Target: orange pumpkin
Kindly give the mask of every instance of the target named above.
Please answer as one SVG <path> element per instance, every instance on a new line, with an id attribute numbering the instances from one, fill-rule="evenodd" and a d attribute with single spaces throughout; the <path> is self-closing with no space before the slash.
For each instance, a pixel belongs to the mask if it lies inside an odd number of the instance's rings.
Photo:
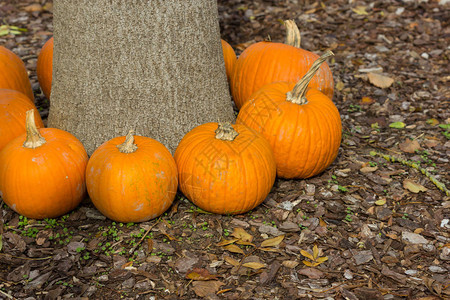
<path id="1" fill-rule="evenodd" d="M 235 53 L 234 50 L 229 43 L 222 39 L 221 40 L 221 41 L 223 52 L 224 59 L 226 71 L 227 79 L 230 84 L 230 79 L 233 68 L 237 58 Z"/>
<path id="2" fill-rule="evenodd" d="M 21 92 L 27 96 L 31 101 L 34 101 L 34 97 L 33 93 L 26 68 L 23 62 L 16 54 L 4 47 L 0 45 L 0 88 L 6 89 L 10 89 L 15 90 Z"/>
<path id="3" fill-rule="evenodd" d="M 172 156 L 165 146 L 153 139 L 141 136 L 134 136 L 131 130 L 126 137 L 116 137 L 106 142 L 94 151 L 88 163 L 86 173 L 86 180 L 88 193 L 93 203 L 100 212 L 111 219 L 120 222 L 143 222 L 159 216 L 170 207 L 176 195 L 178 182 L 176 165 Z"/>
<path id="4" fill-rule="evenodd" d="M 53 54 L 53 37 L 46 42 L 42 48 L 38 57 L 36 68 L 37 75 L 40 86 L 43 92 L 47 99 L 50 99 L 51 90 L 52 76 Z"/>
<path id="5" fill-rule="evenodd" d="M 36 219 L 53 218 L 63 215 L 75 208 L 81 201 L 85 194 L 85 170 L 88 159 L 87 154 L 82 144 L 71 134 L 63 130 L 52 128 L 37 129 L 34 122 L 34 113 L 32 109 L 26 113 L 26 133 L 16 138 L 0 151 L 0 195 L 8 206 L 18 213 L 27 217 Z"/>
<path id="6" fill-rule="evenodd" d="M 289 20 L 285 22 L 287 31 L 286 44 L 266 41 L 256 43 L 244 50 L 237 60 L 232 73 L 231 82 L 231 89 L 232 95 L 238 109 L 246 102 L 255 91 L 267 84 L 278 81 L 296 82 L 302 78 L 310 68 L 314 62 L 319 56 L 311 52 L 300 48 L 300 34 L 298 29 L 294 22 Z M 331 99 L 333 98 L 334 84 L 331 71 L 327 64 L 323 64 L 315 76 L 311 81 L 310 86 L 320 90 Z"/>
<path id="7" fill-rule="evenodd" d="M 342 127 L 339 112 L 331 99 L 318 90 L 313 88 L 307 89 L 309 82 L 323 61 L 333 54 L 329 51 L 315 62 L 310 70 L 299 83 L 278 82 L 269 84 L 261 88 L 251 96 L 251 100 L 244 104 L 237 117 L 237 123 L 246 125 L 261 133 L 269 142 L 274 152 L 277 168 L 277 176 L 284 178 L 307 178 L 320 173 L 324 170 L 333 162 L 337 155 L 341 139 Z"/>
<path id="8" fill-rule="evenodd" d="M 7 143 L 26 132 L 25 127 L 25 118 L 27 110 L 35 109 L 35 106 L 27 96 L 22 93 L 15 90 L 5 89 L 0 89 L 0 150 L 7 145 Z M 42 120 L 37 110 L 34 110 L 34 114 L 36 122 L 36 126 L 39 128 L 44 127 Z"/>
<path id="9" fill-rule="evenodd" d="M 219 124 L 215 123 L 206 123 L 195 128 L 185 135 L 179 144 L 174 155 L 178 169 L 180 190 L 186 197 L 203 210 L 214 213 L 223 214 L 238 214 L 247 212 L 262 203 L 272 188 L 276 175 L 276 169 L 273 154 L 269 144 L 262 136 L 244 125 Z"/>

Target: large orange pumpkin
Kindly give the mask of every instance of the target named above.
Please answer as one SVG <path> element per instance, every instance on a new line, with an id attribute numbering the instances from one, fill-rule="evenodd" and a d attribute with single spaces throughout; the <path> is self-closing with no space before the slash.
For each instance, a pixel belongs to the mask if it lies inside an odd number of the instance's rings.
<path id="1" fill-rule="evenodd" d="M 53 42 L 54 40 L 53 37 L 46 42 L 42 48 L 38 57 L 36 68 L 37 75 L 40 86 L 45 96 L 50 99 L 52 79 L 53 52 Z"/>
<path id="2" fill-rule="evenodd" d="M 221 40 L 221 41 L 223 52 L 224 59 L 226 71 L 227 79 L 230 85 L 230 80 L 233 68 L 237 58 L 234 50 L 229 43 L 222 39 Z"/>
<path id="3" fill-rule="evenodd" d="M 26 115 L 26 129 L 27 133 L 16 138 L 10 142 L 0 152 L 0 195 L 8 206 L 16 212 L 29 218 L 41 219 L 46 218 L 53 218 L 63 215 L 75 208 L 81 201 L 85 194 L 85 170 L 88 159 L 87 154 L 83 146 L 73 135 L 60 129 L 50 128 L 37 129 L 34 122 L 34 113 L 31 109 Z"/>
<path id="4" fill-rule="evenodd" d="M 329 51 L 315 62 L 310 70 L 299 83 L 278 82 L 269 84 L 252 94 L 251 99 L 241 108 L 236 123 L 246 125 L 261 133 L 269 142 L 274 152 L 277 168 L 277 176 L 284 178 L 307 178 L 320 173 L 332 163 L 338 154 L 341 138 L 342 127 L 339 112 L 329 97 L 318 90 L 313 88 L 307 89 L 308 84 L 323 61 L 333 54 Z"/>
<path id="5" fill-rule="evenodd" d="M 240 109 L 244 103 L 250 99 L 251 94 L 263 86 L 272 82 L 281 81 L 296 82 L 302 78 L 310 68 L 314 62 L 319 56 L 311 52 L 300 48 L 300 34 L 298 29 L 294 22 L 287 20 L 286 25 L 287 33 L 286 44 L 266 41 L 256 43 L 245 49 L 236 61 L 231 78 L 231 89 L 232 95 L 238 109 Z M 334 84 L 331 71 L 327 64 L 323 64 L 315 76 L 311 81 L 310 86 L 320 90 L 331 99 L 333 98 Z"/>
<path id="6" fill-rule="evenodd" d="M 35 109 L 35 106 L 27 96 L 22 93 L 15 90 L 5 89 L 0 89 L 0 151 L 9 142 L 13 139 L 25 133 L 25 118 L 27 110 Z M 34 110 L 34 114 L 36 122 L 36 126 L 39 128 L 44 127 L 42 120 L 37 110 Z"/>
<path id="7" fill-rule="evenodd" d="M 33 93 L 26 68 L 23 62 L 16 54 L 4 47 L 0 45 L 0 88 L 16 90 L 23 93 L 32 101 L 34 101 L 34 97 Z"/>
<path id="8" fill-rule="evenodd" d="M 223 214 L 237 214 L 244 213 L 254 208 L 264 200 L 272 188 L 276 175 L 276 169 L 273 154 L 269 144 L 262 136 L 244 125 L 237 125 L 210 123 L 206 123 L 195 128 L 185 135 L 179 144 L 174 155 L 178 169 L 180 190 L 186 197 L 203 210 L 214 213 Z"/>
<path id="9" fill-rule="evenodd" d="M 88 193 L 93 203 L 100 212 L 111 219 L 120 222 L 143 222 L 159 216 L 170 207 L 176 195 L 178 182 L 176 165 L 173 157 L 164 145 L 157 141 L 148 137 L 134 136 L 132 131 L 125 137 L 116 137 L 106 142 L 96 149 L 89 160 L 86 172 L 86 180 Z"/>

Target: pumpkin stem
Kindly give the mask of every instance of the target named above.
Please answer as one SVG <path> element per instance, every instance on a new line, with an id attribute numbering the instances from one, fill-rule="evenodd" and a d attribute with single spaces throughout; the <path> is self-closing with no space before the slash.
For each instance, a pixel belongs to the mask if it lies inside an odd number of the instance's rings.
<path id="1" fill-rule="evenodd" d="M 302 105 L 307 103 L 307 100 L 305 96 L 307 88 L 310 82 L 322 64 L 327 58 L 334 55 L 333 51 L 328 50 L 314 62 L 309 70 L 300 80 L 294 87 L 293 90 L 287 93 L 287 101 L 293 102 L 293 103 Z"/>
<path id="2" fill-rule="evenodd" d="M 240 133 L 236 132 L 234 128 L 232 127 L 230 122 L 223 122 L 225 123 L 218 122 L 218 127 L 215 132 L 216 133 L 215 138 L 220 140 L 227 141 L 233 141 L 239 134 Z"/>
<path id="3" fill-rule="evenodd" d="M 125 153 L 126 154 L 135 152 L 138 148 L 136 144 L 134 144 L 134 138 L 133 133 L 134 135 L 134 130 L 130 130 L 126 136 L 125 140 L 123 144 L 117 145 L 117 147 L 121 153 Z"/>
<path id="4" fill-rule="evenodd" d="M 25 148 L 34 149 L 39 147 L 45 144 L 46 142 L 45 138 L 43 137 L 42 136 L 36 126 L 35 122 L 34 113 L 34 109 L 32 109 L 26 112 L 26 139 L 23 145 Z"/>
<path id="5" fill-rule="evenodd" d="M 285 44 L 299 48 L 301 47 L 301 35 L 299 29 L 296 24 L 295 21 L 291 20 L 287 20 L 285 21 L 286 31 L 286 35 Z"/>

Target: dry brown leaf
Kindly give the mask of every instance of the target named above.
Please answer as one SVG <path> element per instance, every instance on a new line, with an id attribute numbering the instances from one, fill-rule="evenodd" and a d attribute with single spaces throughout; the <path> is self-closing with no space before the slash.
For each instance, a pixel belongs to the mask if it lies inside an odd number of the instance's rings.
<path id="1" fill-rule="evenodd" d="M 393 84 L 394 80 L 393 78 L 372 72 L 367 74 L 370 83 L 380 88 L 387 88 L 391 86 Z"/>
<path id="2" fill-rule="evenodd" d="M 253 238 L 253 236 L 247 233 L 244 229 L 240 227 L 235 227 L 237 228 L 234 228 L 233 232 L 231 235 L 236 238 L 239 239 L 244 242 L 252 242 Z"/>
<path id="3" fill-rule="evenodd" d="M 256 247 L 255 244 L 252 243 L 239 240 L 235 242 L 237 243 L 235 244 L 250 246 Z"/>
<path id="4" fill-rule="evenodd" d="M 233 266 L 238 266 L 239 264 L 239 262 L 231 257 L 227 256 L 225 256 L 224 259 L 226 262 Z"/>
<path id="5" fill-rule="evenodd" d="M 421 149 L 419 142 L 416 140 L 410 140 L 408 137 L 405 141 L 399 144 L 399 148 L 403 151 L 409 153 L 415 153 L 416 151 Z"/>
<path id="6" fill-rule="evenodd" d="M 235 243 L 235 242 L 239 240 L 240 239 L 235 238 L 237 239 L 223 240 L 220 242 L 215 245 L 217 246 L 224 246 Z"/>
<path id="7" fill-rule="evenodd" d="M 196 280 L 202 281 L 213 280 L 217 279 L 217 275 L 214 275 L 210 274 L 208 270 L 201 268 L 194 268 L 186 273 L 186 277 L 187 279 Z"/>
<path id="8" fill-rule="evenodd" d="M 278 246 L 283 240 L 285 236 L 286 235 L 281 235 L 274 238 L 264 240 L 261 244 L 261 247 L 271 247 Z"/>
<path id="9" fill-rule="evenodd" d="M 24 10 L 28 12 L 39 12 L 43 10 L 42 6 L 40 4 L 36 3 L 34 4 L 29 5 L 25 7 L 24 6 Z"/>
<path id="10" fill-rule="evenodd" d="M 206 296 L 215 294 L 224 283 L 219 281 L 194 281 L 192 285 L 192 288 L 195 293 L 198 297 L 206 297 Z"/>
<path id="11" fill-rule="evenodd" d="M 303 268 L 298 271 L 299 274 L 304 275 L 311 279 L 318 279 L 322 277 L 323 277 L 324 273 L 321 271 L 317 269 L 313 268 Z"/>
<path id="12" fill-rule="evenodd" d="M 242 249 L 237 246 L 233 244 L 229 245 L 228 245 L 224 247 L 224 249 L 230 252 L 242 254 L 246 254 L 245 253 Z"/>
<path id="13" fill-rule="evenodd" d="M 284 261 L 283 260 L 282 265 L 288 268 L 291 268 L 292 269 L 296 267 L 297 265 L 298 267 L 299 262 L 295 261 L 291 261 L 287 260 L 289 261 Z"/>
<path id="14" fill-rule="evenodd" d="M 261 247 L 263 248 L 258 248 L 258 250 L 269 252 L 280 252 L 280 250 L 276 248 L 267 248 Z"/>
<path id="15" fill-rule="evenodd" d="M 403 182 L 403 187 L 413 193 L 426 192 L 428 189 L 421 185 L 409 179 L 405 179 Z"/>
<path id="16" fill-rule="evenodd" d="M 378 168 L 378 166 L 372 166 L 374 167 L 369 166 L 365 166 L 361 168 L 360 171 L 360 172 L 365 174 L 366 173 L 370 173 L 376 171 Z"/>
<path id="17" fill-rule="evenodd" d="M 243 267 L 245 267 L 257 270 L 262 268 L 266 267 L 266 264 L 255 262 L 250 262 L 242 264 Z"/>

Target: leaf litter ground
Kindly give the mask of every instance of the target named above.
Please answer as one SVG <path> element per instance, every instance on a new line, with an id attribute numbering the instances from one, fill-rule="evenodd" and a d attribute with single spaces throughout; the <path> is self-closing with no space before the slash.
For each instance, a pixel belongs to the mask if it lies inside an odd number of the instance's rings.
<path id="1" fill-rule="evenodd" d="M 338 158 L 323 174 L 307 180 L 277 180 L 271 193 L 262 205 L 247 214 L 238 216 L 221 216 L 203 213 L 180 195 L 170 210 L 158 219 L 138 224 L 121 224 L 106 220 L 87 199 L 73 212 L 61 218 L 38 222 L 19 217 L 3 204 L 0 219 L 0 298 L 11 299 L 71 298 L 188 299 L 194 298 L 221 299 L 442 299 L 450 297 L 449 272 L 450 248 L 449 198 L 442 186 L 449 187 L 450 120 L 449 59 L 448 37 L 450 32 L 447 1 L 279 1 L 219 0 L 220 33 L 239 53 L 249 45 L 270 36 L 273 41 L 282 42 L 284 38 L 282 20 L 294 19 L 302 31 L 302 47 L 320 54 L 329 48 L 337 55 L 329 63 L 334 75 L 336 90 L 333 100 L 340 111 L 343 123 L 343 139 Z M 0 43 L 15 52 L 24 60 L 29 71 L 41 116 L 48 116 L 48 102 L 40 92 L 36 77 L 36 61 L 39 50 L 52 33 L 52 2 L 27 0 L 18 2 L 0 1 L 1 30 Z"/>

